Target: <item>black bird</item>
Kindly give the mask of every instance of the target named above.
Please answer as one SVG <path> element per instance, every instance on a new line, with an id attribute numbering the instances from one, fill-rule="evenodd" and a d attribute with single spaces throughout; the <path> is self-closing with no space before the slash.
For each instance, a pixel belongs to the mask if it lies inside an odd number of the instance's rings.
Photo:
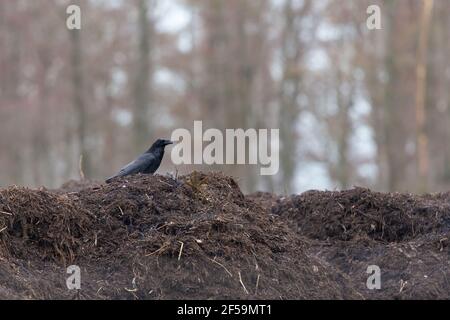
<path id="1" fill-rule="evenodd" d="M 166 145 L 174 144 L 171 140 L 157 139 L 153 144 L 146 152 L 142 154 L 136 159 L 125 166 L 115 175 L 107 179 L 106 182 L 107 183 L 111 182 L 114 178 L 140 173 L 149 174 L 153 174 L 159 167 L 161 162 L 164 155 L 164 149 Z"/>

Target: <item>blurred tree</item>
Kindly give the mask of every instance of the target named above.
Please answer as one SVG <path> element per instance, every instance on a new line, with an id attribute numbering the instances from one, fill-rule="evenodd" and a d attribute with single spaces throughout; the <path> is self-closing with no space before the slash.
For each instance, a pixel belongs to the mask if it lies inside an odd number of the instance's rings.
<path id="1" fill-rule="evenodd" d="M 0 163 L 5 170 L 0 171 L 0 182 L 55 186 L 70 178 L 78 177 L 78 157 L 83 153 L 85 174 L 90 178 L 103 178 L 148 144 L 151 135 L 169 135 L 176 126 L 190 128 L 194 120 L 203 120 L 205 128 L 281 128 L 280 175 L 261 178 L 256 167 L 240 166 L 201 167 L 206 170 L 219 169 L 237 177 L 246 192 L 258 189 L 293 192 L 299 190 L 297 175 L 309 163 L 324 175 L 310 181 L 301 180 L 302 189 L 312 184 L 345 187 L 360 183 L 383 190 L 441 190 L 450 187 L 450 148 L 446 147 L 450 134 L 450 72 L 447 61 L 450 53 L 450 7 L 445 0 L 434 0 L 431 11 L 431 0 L 410 0 L 407 5 L 395 0 L 250 1 L 246 0 L 176 1 L 136 0 L 132 2 L 80 0 L 82 11 L 82 32 L 67 32 L 65 25 L 67 0 L 0 2 Z M 369 31 L 366 25 L 367 8 L 371 3 L 381 6 L 382 29 Z M 194 168 L 188 166 L 179 170 L 189 171 Z"/>
<path id="2" fill-rule="evenodd" d="M 73 92 L 73 104 L 77 121 L 77 139 L 80 155 L 80 169 L 85 177 L 91 177 L 93 170 L 91 163 L 91 152 L 92 152 L 88 146 L 88 128 L 89 118 L 87 114 L 85 99 L 83 62 L 83 46 L 81 37 L 83 29 L 79 30 L 76 29 L 68 31 L 71 37 L 72 53 L 71 59 Z"/>
<path id="3" fill-rule="evenodd" d="M 280 96 L 279 100 L 280 106 L 278 118 L 279 122 L 281 146 L 280 155 L 281 187 L 288 191 L 294 190 L 294 181 L 298 160 L 298 144 L 299 138 L 297 128 L 301 110 L 300 105 L 300 99 L 302 78 L 305 72 L 304 59 L 307 45 L 302 36 L 302 31 L 305 27 L 304 21 L 311 12 L 312 2 L 308 1 L 299 2 L 290 0 L 284 1 L 282 12 L 284 23 L 281 34 L 281 42 L 282 76 L 279 84 L 280 88 Z M 315 29 L 307 29 L 312 32 Z"/>
<path id="4" fill-rule="evenodd" d="M 358 41 L 363 42 L 361 53 L 366 56 L 359 61 L 363 61 L 362 68 L 366 74 L 365 79 L 366 88 L 372 107 L 372 121 L 378 153 L 379 187 L 390 191 L 404 190 L 414 181 L 410 179 L 411 164 L 414 164 L 413 142 L 411 133 L 414 128 L 414 113 L 409 110 L 414 101 L 411 94 L 415 85 L 414 79 L 415 65 L 414 53 L 416 24 L 416 1 L 411 1 L 411 6 L 401 6 L 398 1 L 386 0 L 379 3 L 383 11 L 383 30 L 371 31 L 370 35 L 365 27 L 365 22 L 361 22 L 362 30 Z M 361 3 L 364 11 L 367 4 Z"/>
<path id="5" fill-rule="evenodd" d="M 433 0 L 422 0 L 422 10 L 420 22 L 417 58 L 416 75 L 417 80 L 416 93 L 416 108 L 417 144 L 418 181 L 418 191 L 423 192 L 428 191 L 429 164 L 428 155 L 428 136 L 426 130 L 426 107 L 427 71 L 428 66 L 427 53 L 429 46 L 429 36 L 430 24 L 433 7 Z"/>
<path id="6" fill-rule="evenodd" d="M 134 89 L 135 108 L 133 114 L 133 129 L 134 135 L 135 151 L 138 152 L 144 148 L 149 144 L 149 138 L 152 133 L 152 128 L 151 117 L 149 113 L 149 109 L 152 104 L 150 98 L 152 94 L 151 89 L 151 82 L 152 68 L 150 54 L 151 56 L 152 25 L 149 19 L 149 5 L 148 0 L 137 0 L 138 16 L 138 51 L 136 69 L 136 75 Z"/>

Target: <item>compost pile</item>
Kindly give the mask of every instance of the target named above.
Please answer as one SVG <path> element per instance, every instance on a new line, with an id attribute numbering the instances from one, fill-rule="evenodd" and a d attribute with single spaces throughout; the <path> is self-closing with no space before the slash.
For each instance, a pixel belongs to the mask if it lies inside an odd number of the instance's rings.
<path id="1" fill-rule="evenodd" d="M 244 196 L 234 179 L 220 174 L 195 172 L 181 177 L 138 175 L 119 179 L 109 184 L 90 181 L 72 181 L 55 190 L 12 187 L 0 190 L 0 299 L 373 299 L 450 298 L 450 269 L 448 239 L 450 227 L 450 194 L 419 196 L 404 194 L 383 194 L 360 188 L 341 192 L 326 192 L 312 191 L 288 197 L 262 193 Z M 380 266 L 382 289 L 370 291 L 366 285 L 368 265 Z M 68 290 L 66 283 L 69 265 L 79 266 L 81 273 L 81 290 Z"/>
<path id="2" fill-rule="evenodd" d="M 309 250 L 328 262 L 351 278 L 355 287 L 368 299 L 450 299 L 450 251 L 449 247 L 450 225 L 450 193 L 419 196 L 411 194 L 387 193 L 380 193 L 361 188 L 355 189 L 339 192 L 310 191 L 283 199 L 278 199 L 266 206 L 267 210 L 282 217 L 299 234 L 312 240 Z M 366 282 L 370 274 L 365 273 L 370 265 L 379 266 L 381 273 L 381 290 L 368 290 Z"/>

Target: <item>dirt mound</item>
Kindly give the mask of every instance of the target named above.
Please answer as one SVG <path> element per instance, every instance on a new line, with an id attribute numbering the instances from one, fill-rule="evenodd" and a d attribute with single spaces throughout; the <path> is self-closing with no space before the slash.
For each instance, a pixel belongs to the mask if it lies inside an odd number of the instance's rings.
<path id="1" fill-rule="evenodd" d="M 75 205 L 66 195 L 57 195 L 44 191 L 31 190 L 24 188 L 14 187 L 0 191 L 0 233 L 0 255 L 26 259 L 34 256 L 46 260 L 54 260 L 66 263 L 72 262 L 83 245 L 82 240 L 83 235 L 87 233 L 90 224 L 88 211 Z"/>
<path id="2" fill-rule="evenodd" d="M 157 175 L 120 178 L 109 184 L 85 181 L 67 183 L 57 190 L 34 190 L 16 187 L 0 190 L 0 299 L 303 299 L 450 299 L 450 251 L 449 246 L 450 194 L 417 196 L 410 194 L 383 194 L 360 188 L 339 192 L 310 191 L 299 195 L 283 197 L 267 193 L 260 193 L 244 196 L 233 179 L 218 173 L 195 173 L 177 178 Z M 67 290 L 67 265 L 78 265 L 81 270 L 82 290 Z M 380 266 L 382 286 L 381 290 L 369 290 L 366 285 L 368 265 Z"/>
<path id="3" fill-rule="evenodd" d="M 0 226 L 4 226 L 0 236 L 0 278 L 7 278 L 0 287 L 0 296 L 26 298 L 74 298 L 164 299 L 168 298 L 201 299 L 214 298 L 301 299 L 310 298 L 317 299 L 362 298 L 345 275 L 323 260 L 308 252 L 308 241 L 289 228 L 281 218 L 267 213 L 261 206 L 245 198 L 234 180 L 220 174 L 194 173 L 177 179 L 160 176 L 138 176 L 123 178 L 109 184 L 86 186 L 77 191 L 72 188 L 63 188 L 66 193 L 13 188 L 1 190 L 0 209 L 8 213 L 0 217 Z M 66 269 L 67 264 L 76 264 L 82 269 L 82 289 L 77 294 L 65 288 Z"/>
<path id="4" fill-rule="evenodd" d="M 450 299 L 450 264 L 448 246 L 448 236 L 434 235 L 422 236 L 412 241 L 397 243 L 384 244 L 380 242 L 371 240 L 348 242 L 339 241 L 332 244 L 316 243 L 310 246 L 311 252 L 319 253 L 319 256 L 350 277 L 357 288 L 367 299 Z M 380 267 L 381 285 L 381 290 L 368 290 L 366 284 L 368 276 L 367 269 L 371 264 Z"/>
<path id="5" fill-rule="evenodd" d="M 307 251 L 323 259 L 351 278 L 358 291 L 368 299 L 450 299 L 450 251 L 449 246 L 450 232 L 450 195 L 440 194 L 417 196 L 410 194 L 389 194 L 373 192 L 367 189 L 357 188 L 340 192 L 330 192 L 310 191 L 297 196 L 293 196 L 277 201 L 267 208 L 268 212 L 280 215 L 298 234 L 312 239 Z M 368 290 L 366 284 L 368 276 L 367 269 L 371 265 L 379 266 L 381 273 L 381 290 Z"/>
<path id="6" fill-rule="evenodd" d="M 431 232 L 444 232 L 450 230 L 450 198 L 443 199 L 443 195 L 429 195 L 421 197 L 410 194 L 384 193 L 373 192 L 368 189 L 356 188 L 351 190 L 335 192 L 309 191 L 298 196 L 292 196 L 272 206 L 271 210 L 273 214 L 278 214 L 294 224 L 299 233 L 311 238 L 323 240 L 327 239 L 349 241 L 364 238 L 388 242 L 399 242 L 413 239 L 420 235 L 427 234 Z"/>

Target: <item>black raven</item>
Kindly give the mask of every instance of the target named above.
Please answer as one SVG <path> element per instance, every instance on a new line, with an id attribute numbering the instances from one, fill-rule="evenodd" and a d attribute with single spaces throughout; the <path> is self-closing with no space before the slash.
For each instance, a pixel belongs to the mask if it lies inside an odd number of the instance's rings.
<path id="1" fill-rule="evenodd" d="M 173 144 L 170 140 L 159 139 L 153 143 L 153 144 L 146 152 L 142 154 L 136 159 L 122 168 L 117 174 L 105 180 L 107 184 L 115 178 L 140 173 L 149 174 L 153 174 L 159 167 L 161 162 L 164 155 L 164 149 L 166 145 Z"/>

